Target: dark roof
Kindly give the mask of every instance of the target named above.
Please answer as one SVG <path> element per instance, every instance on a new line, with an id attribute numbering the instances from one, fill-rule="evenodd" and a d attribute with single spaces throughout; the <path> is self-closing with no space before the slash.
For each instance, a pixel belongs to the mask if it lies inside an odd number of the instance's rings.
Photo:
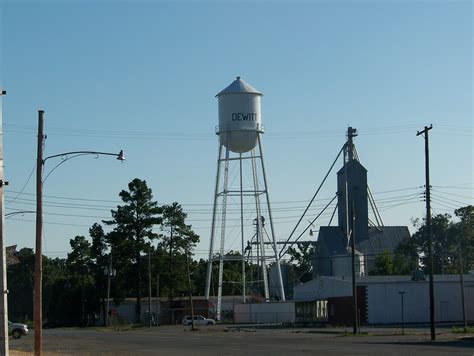
<path id="1" fill-rule="evenodd" d="M 318 244 L 323 244 L 327 249 L 330 255 L 334 255 L 341 254 L 346 252 L 346 241 L 340 227 L 336 226 L 321 226 L 319 230 L 318 239 Z"/>
<path id="2" fill-rule="evenodd" d="M 356 239 L 357 249 L 364 254 L 379 254 L 385 251 L 391 252 L 395 250 L 399 243 L 406 238 L 410 238 L 410 234 L 407 226 L 384 226 L 381 231 L 373 227 L 369 228 L 369 238 L 359 243 L 358 244 Z"/>
<path id="3" fill-rule="evenodd" d="M 358 167 L 362 169 L 367 172 L 367 169 L 358 161 L 354 159 L 352 160 L 347 162 L 347 167 L 349 171 L 354 168 Z M 344 167 L 343 165 L 337 173 L 338 174 L 344 174 Z"/>
<path id="4" fill-rule="evenodd" d="M 378 254 L 386 251 L 390 252 L 394 251 L 400 242 L 406 238 L 410 238 L 408 227 L 404 226 L 384 226 L 381 231 L 378 229 L 373 227 L 369 228 L 368 239 L 365 240 L 358 243 L 356 240 L 357 250 L 364 254 Z M 321 226 L 319 230 L 318 239 L 318 244 L 324 245 L 330 255 L 336 255 L 346 253 L 346 241 L 340 227 L 335 226 Z"/>

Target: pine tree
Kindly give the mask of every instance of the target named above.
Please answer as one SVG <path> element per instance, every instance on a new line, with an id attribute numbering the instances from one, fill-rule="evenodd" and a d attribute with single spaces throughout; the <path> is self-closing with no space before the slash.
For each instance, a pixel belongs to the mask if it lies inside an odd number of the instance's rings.
<path id="1" fill-rule="evenodd" d="M 137 322 L 141 321 L 142 264 L 141 254 L 144 250 L 147 243 L 159 236 L 153 231 L 153 227 L 161 223 L 162 219 L 160 215 L 162 210 L 156 201 L 153 200 L 152 190 L 147 186 L 146 181 L 136 178 L 128 184 L 128 191 L 122 190 L 119 195 L 124 204 L 111 211 L 113 220 L 108 221 L 104 221 L 105 224 L 114 225 L 114 230 L 111 235 L 110 241 L 112 246 L 112 250 L 119 251 L 123 254 L 127 254 L 133 265 L 133 275 L 136 282 L 136 305 L 135 309 Z"/>

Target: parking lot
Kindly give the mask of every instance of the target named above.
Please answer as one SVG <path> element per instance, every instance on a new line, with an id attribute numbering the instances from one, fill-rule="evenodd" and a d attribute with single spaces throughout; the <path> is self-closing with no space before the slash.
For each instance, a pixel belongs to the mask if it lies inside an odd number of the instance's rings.
<path id="1" fill-rule="evenodd" d="M 298 354 L 316 355 L 320 354 L 347 355 L 474 355 L 474 335 L 451 334 L 448 329 L 439 331 L 436 342 L 431 342 L 427 330 L 407 329 L 405 335 L 399 334 L 399 329 L 391 328 L 377 329 L 373 328 L 364 330 L 366 334 L 359 336 L 352 336 L 348 329 L 320 328 L 290 328 L 280 329 L 244 327 L 229 327 L 219 325 L 201 327 L 196 331 L 190 331 L 190 327 L 176 326 L 163 326 L 149 329 L 144 328 L 117 330 L 64 328 L 43 330 L 45 355 L 218 355 L 249 355 L 254 354 L 283 355 Z M 27 355 L 33 351 L 34 334 L 32 329 L 30 335 L 17 340 L 10 339 L 11 355 Z"/>

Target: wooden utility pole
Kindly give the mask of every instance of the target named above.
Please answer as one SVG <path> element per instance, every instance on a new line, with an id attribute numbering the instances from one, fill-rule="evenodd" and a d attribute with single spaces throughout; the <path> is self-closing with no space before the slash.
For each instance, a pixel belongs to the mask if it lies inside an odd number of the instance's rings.
<path id="1" fill-rule="evenodd" d="M 170 229 L 169 253 L 169 282 L 168 280 L 169 286 L 169 295 L 168 297 L 169 301 L 170 323 L 170 324 L 174 324 L 175 322 L 174 318 L 173 299 L 173 292 L 174 294 L 173 285 L 174 282 L 173 277 L 173 227 L 172 222 Z"/>
<path id="2" fill-rule="evenodd" d="M 35 356 L 42 356 L 42 245 L 43 223 L 42 198 L 43 192 L 42 193 L 43 186 L 42 177 L 43 171 L 43 167 L 44 121 L 44 110 L 38 110 L 38 126 L 37 149 L 37 159 L 36 168 L 37 172 L 36 187 L 36 196 L 37 200 L 36 213 L 36 234 L 35 257 L 35 278 L 34 301 L 34 350 Z"/>
<path id="3" fill-rule="evenodd" d="M 152 310 L 151 295 L 152 291 L 151 274 L 151 254 L 150 249 L 151 251 L 151 244 L 148 249 L 148 298 L 148 325 L 150 329 L 152 325 Z"/>
<path id="4" fill-rule="evenodd" d="M 1 317 L 0 324 L 0 355 L 9 355 L 8 321 L 8 300 L 7 277 L 6 252 L 6 246 L 4 236 L 4 222 L 5 217 L 4 210 L 4 194 L 3 187 L 8 184 L 4 180 L 4 164 L 3 143 L 3 128 L 2 107 L 0 103 L 0 133 L 2 136 L 0 136 L 0 261 L 2 270 L 0 273 L 0 293 L 1 297 L 0 306 L 0 313 Z M 0 92 L 0 97 L 6 94 L 6 91 L 2 90 Z"/>
<path id="5" fill-rule="evenodd" d="M 355 230 L 356 217 L 355 213 L 354 202 L 352 202 L 352 230 L 351 247 L 352 253 L 351 257 L 352 261 L 352 283 L 353 305 L 353 333 L 357 335 L 358 329 L 358 311 L 357 296 L 356 275 L 356 271 L 355 248 Z"/>
<path id="6" fill-rule="evenodd" d="M 458 248 L 459 252 L 459 270 L 460 276 L 461 296 L 462 310 L 463 318 L 464 332 L 467 332 L 467 326 L 468 328 L 467 321 L 466 313 L 465 294 L 464 288 L 463 267 L 462 252 L 461 243 Z"/>
<path id="7" fill-rule="evenodd" d="M 431 340 L 436 340 L 435 325 L 435 312 L 434 289 L 434 274 L 433 249 L 431 225 L 431 205 L 430 191 L 431 187 L 430 184 L 429 161 L 429 132 L 432 128 L 432 124 L 430 127 L 425 126 L 422 131 L 417 132 L 417 136 L 424 134 L 425 146 L 425 158 L 426 202 L 426 229 L 428 240 L 429 268 L 430 272 L 429 287 L 430 309 L 430 322 Z"/>
<path id="8" fill-rule="evenodd" d="M 159 284 L 160 276 L 158 272 L 157 277 L 156 295 L 156 324 L 158 327 L 160 318 L 159 319 L 160 312 L 159 308 L 160 304 L 159 297 Z"/>
<path id="9" fill-rule="evenodd" d="M 189 298 L 191 313 L 192 324 L 192 328 L 193 332 L 195 330 L 194 311 L 192 293 L 191 278 L 190 273 L 189 260 L 189 256 L 188 251 L 185 251 L 186 255 L 186 262 L 187 268 L 188 282 L 189 294 Z"/>
<path id="10" fill-rule="evenodd" d="M 106 310 L 106 327 L 109 327 L 110 323 L 110 314 L 109 316 L 110 310 L 110 290 L 111 286 L 112 268 L 112 249 L 110 252 L 109 262 L 109 266 L 107 269 L 107 291 Z"/>

